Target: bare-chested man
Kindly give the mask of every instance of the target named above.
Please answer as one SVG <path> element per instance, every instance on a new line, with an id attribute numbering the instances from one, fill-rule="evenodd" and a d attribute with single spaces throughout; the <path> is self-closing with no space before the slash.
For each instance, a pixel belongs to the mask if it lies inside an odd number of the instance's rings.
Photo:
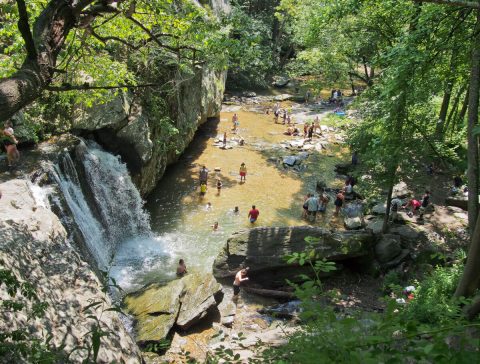
<path id="1" fill-rule="evenodd" d="M 239 292 L 240 294 L 240 286 L 242 282 L 249 280 L 247 276 L 248 268 L 244 268 L 237 272 L 235 276 L 235 280 L 234 280 L 233 285 L 234 293 L 233 298 L 235 301 L 238 297 Z"/>

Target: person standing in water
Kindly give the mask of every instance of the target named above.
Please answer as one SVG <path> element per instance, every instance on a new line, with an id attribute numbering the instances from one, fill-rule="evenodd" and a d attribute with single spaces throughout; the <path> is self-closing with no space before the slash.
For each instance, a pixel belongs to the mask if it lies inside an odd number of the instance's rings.
<path id="1" fill-rule="evenodd" d="M 242 163 L 239 170 L 240 178 L 240 183 L 245 182 L 246 182 L 246 178 L 247 170 L 245 163 L 242 162 Z"/>
<path id="2" fill-rule="evenodd" d="M 239 125 L 239 119 L 237 114 L 235 112 L 234 115 L 232 117 L 232 122 L 233 126 L 232 128 L 233 132 L 236 132 Z"/>
<path id="3" fill-rule="evenodd" d="M 17 147 L 18 142 L 14 135 L 13 125 L 11 121 L 7 121 L 4 125 L 4 129 L 2 134 L 3 144 L 6 150 L 7 156 L 8 167 L 13 167 L 18 161 L 20 157 Z"/>
<path id="4" fill-rule="evenodd" d="M 225 150 L 227 143 L 227 134 L 228 133 L 224 132 L 223 139 L 223 147 Z"/>
<path id="5" fill-rule="evenodd" d="M 217 179 L 216 188 L 217 186 L 217 193 L 219 196 L 221 191 L 222 185 L 222 183 L 220 179 Z"/>
<path id="6" fill-rule="evenodd" d="M 199 173 L 199 178 L 200 184 L 205 183 L 206 185 L 208 178 L 208 172 L 209 172 L 205 165 L 203 165 Z"/>
<path id="7" fill-rule="evenodd" d="M 202 182 L 200 186 L 200 194 L 202 197 L 206 194 L 207 190 L 207 186 L 206 182 Z"/>
<path id="8" fill-rule="evenodd" d="M 253 206 L 252 204 L 252 208 L 249 212 L 248 216 L 250 223 L 252 223 L 253 224 L 258 218 L 260 212 L 259 211 L 254 204 Z"/>

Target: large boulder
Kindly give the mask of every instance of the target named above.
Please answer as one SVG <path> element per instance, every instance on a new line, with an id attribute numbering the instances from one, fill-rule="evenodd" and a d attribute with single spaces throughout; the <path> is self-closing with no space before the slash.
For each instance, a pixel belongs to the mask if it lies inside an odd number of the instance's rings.
<path id="1" fill-rule="evenodd" d="M 145 341 L 160 340 L 165 338 L 174 324 L 180 308 L 180 297 L 185 289 L 182 280 L 175 280 L 165 286 L 157 285 L 152 285 L 148 287 L 143 291 L 137 292 L 126 297 L 125 301 L 128 311 L 135 316 L 137 323 L 137 341 L 141 342 Z"/>
<path id="2" fill-rule="evenodd" d="M 175 324 L 182 329 L 187 329 L 204 318 L 211 309 L 217 306 L 221 299 L 222 287 L 211 274 L 201 274 L 197 273 L 187 275 L 183 278 L 172 281 L 166 285 L 153 284 L 138 292 L 128 295 L 125 299 L 125 303 L 129 312 L 134 315 L 136 319 L 137 341 L 141 342 L 152 341 L 157 341 L 165 338 Z"/>
<path id="3" fill-rule="evenodd" d="M 371 210 L 372 214 L 381 215 L 387 214 L 386 213 L 386 204 L 384 203 L 380 203 L 375 205 L 374 205 Z"/>
<path id="4" fill-rule="evenodd" d="M 466 211 L 468 211 L 468 197 L 462 196 L 450 196 L 452 197 L 448 197 L 445 199 L 445 203 L 447 206 L 451 206 L 460 208 Z"/>
<path id="5" fill-rule="evenodd" d="M 345 261 L 350 259 L 363 258 L 370 255 L 374 238 L 370 232 L 360 231 L 333 232 L 320 228 L 305 226 L 296 227 L 264 227 L 242 230 L 232 235 L 227 241 L 223 249 L 214 261 L 213 272 L 217 278 L 224 278 L 233 276 L 242 266 L 250 266 L 249 274 L 251 281 L 268 286 L 280 286 L 285 284 L 285 277 L 290 279 L 300 273 L 300 268 L 286 263 L 285 256 L 297 252 L 304 252 L 307 248 L 306 237 L 318 238 L 319 242 L 313 245 L 320 257 L 332 261 Z"/>
<path id="6" fill-rule="evenodd" d="M 346 229 L 349 230 L 354 230 L 362 228 L 363 224 L 362 225 L 362 220 L 361 218 L 357 216 L 358 217 L 348 217 L 344 218 L 344 224 Z"/>
<path id="7" fill-rule="evenodd" d="M 402 239 L 410 241 L 416 241 L 420 236 L 420 231 L 412 224 L 408 224 L 410 225 L 398 225 L 391 227 L 390 227 L 389 231 L 390 233 L 399 235 Z"/>
<path id="8" fill-rule="evenodd" d="M 401 243 L 400 236 L 391 234 L 385 234 L 380 241 L 376 244 L 375 249 L 375 254 L 379 262 L 384 263 L 389 262 L 402 253 Z"/>
<path id="9" fill-rule="evenodd" d="M 203 318 L 204 318 L 210 309 L 217 306 L 223 296 L 221 296 L 222 290 L 221 286 L 211 274 L 191 274 L 183 278 L 184 290 L 181 300 L 181 305 L 178 316 L 176 321 L 176 325 L 185 330 L 198 322 Z"/>
<path id="10" fill-rule="evenodd" d="M 404 199 L 411 195 L 412 193 L 408 188 L 407 184 L 405 182 L 401 181 L 393 187 L 392 196 L 392 198 L 395 198 Z"/>

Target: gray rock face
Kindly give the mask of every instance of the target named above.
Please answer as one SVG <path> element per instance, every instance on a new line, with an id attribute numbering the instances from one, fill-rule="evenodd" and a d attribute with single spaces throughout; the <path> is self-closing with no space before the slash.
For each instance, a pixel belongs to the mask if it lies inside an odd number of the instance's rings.
<path id="1" fill-rule="evenodd" d="M 378 234 L 382 232 L 383 224 L 383 218 L 382 220 L 376 219 L 371 219 L 367 224 L 366 229 L 371 230 L 373 234 Z"/>
<path id="2" fill-rule="evenodd" d="M 376 244 L 375 249 L 375 254 L 379 262 L 385 263 L 390 261 L 399 255 L 402 251 L 400 243 L 400 236 L 391 234 L 385 234 L 380 241 Z"/>
<path id="3" fill-rule="evenodd" d="M 305 226 L 297 227 L 262 227 L 240 231 L 232 235 L 228 240 L 223 250 L 216 258 L 213 267 L 213 273 L 218 278 L 231 277 L 239 270 L 240 266 L 250 266 L 249 276 L 253 282 L 263 283 L 268 286 L 283 285 L 285 278 L 290 278 L 299 274 L 300 268 L 286 263 L 285 256 L 294 252 L 304 252 L 307 244 L 304 239 L 308 237 L 318 238 L 319 242 L 315 247 L 321 257 L 331 261 L 336 261 L 369 256 L 374 239 L 371 233 L 364 231 L 338 232 L 333 233 L 324 229 Z"/>
<path id="4" fill-rule="evenodd" d="M 386 204 L 382 203 L 380 204 L 376 204 L 378 205 L 373 206 L 372 211 L 373 214 L 382 215 L 386 214 Z"/>
<path id="5" fill-rule="evenodd" d="M 468 198 L 463 196 L 453 196 L 445 199 L 445 203 L 447 206 L 451 206 L 460 208 L 466 211 L 468 211 Z"/>
<path id="6" fill-rule="evenodd" d="M 362 226 L 362 219 L 359 217 L 353 217 L 349 218 L 345 218 L 344 220 L 344 224 L 347 230 L 353 230 L 360 229 Z"/>
<path id="7" fill-rule="evenodd" d="M 88 265 L 80 256 L 76 248 L 70 244 L 65 230 L 57 216 L 45 206 L 44 202 L 35 198 L 26 180 L 14 179 L 0 184 L 2 195 L 0 206 L 0 258 L 4 267 L 12 271 L 18 278 L 27 280 L 33 284 L 39 300 L 48 304 L 45 316 L 35 319 L 29 319 L 22 313 L 13 315 L 5 312 L 0 314 L 0 331 L 4 332 L 20 328 L 27 328 L 25 324 L 28 319 L 28 330 L 37 338 L 44 342 L 48 335 L 52 336 L 51 344 L 56 346 L 65 345 L 62 351 L 66 353 L 73 352 L 70 358 L 71 362 L 82 362 L 87 356 L 87 349 L 72 350 L 77 346 L 84 347 L 89 344 L 89 333 L 95 322 L 84 309 L 91 303 L 105 300 L 104 310 L 110 306 L 110 299 L 102 291 L 103 286 Z M 110 331 L 110 335 L 102 338 L 98 361 L 104 363 L 120 362 L 131 363 L 141 363 L 141 357 L 137 346 L 126 331 L 116 312 L 103 310 L 101 305 L 90 310 L 94 316 L 101 318 L 102 330 Z M 5 285 L 0 285 L 0 300 L 11 299 L 5 289 Z M 17 295 L 18 299 L 24 300 L 21 295 Z"/>
<path id="8" fill-rule="evenodd" d="M 403 239 L 413 241 L 417 240 L 420 236 L 419 232 L 414 226 L 410 225 L 401 225 L 397 226 L 391 227 L 389 231 L 394 234 L 398 234 Z"/>
<path id="9" fill-rule="evenodd" d="M 220 285 L 211 274 L 190 274 L 184 277 L 170 282 L 166 285 L 151 285 L 141 291 L 129 295 L 124 299 L 128 309 L 135 317 L 137 321 L 137 341 L 141 342 L 150 341 L 157 341 L 165 338 L 175 324 L 182 329 L 187 329 L 205 317 L 209 310 L 217 306 L 221 299 L 222 290 Z"/>
<path id="10" fill-rule="evenodd" d="M 413 193 L 408 189 L 408 187 L 406 183 L 402 181 L 403 182 L 400 182 L 393 187 L 392 198 L 396 198 L 403 199 L 407 197 Z"/>

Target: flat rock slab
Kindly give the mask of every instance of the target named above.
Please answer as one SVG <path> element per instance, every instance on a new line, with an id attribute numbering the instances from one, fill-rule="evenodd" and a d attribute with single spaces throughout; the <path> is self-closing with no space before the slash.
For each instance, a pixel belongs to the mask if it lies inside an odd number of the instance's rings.
<path id="1" fill-rule="evenodd" d="M 143 290 L 129 295 L 125 299 L 125 303 L 129 312 L 134 315 L 137 321 L 137 341 L 141 342 L 150 341 L 157 341 L 166 337 L 172 327 L 176 324 L 182 329 L 186 329 L 198 322 L 206 315 L 209 310 L 218 304 L 217 299 L 222 290 L 220 285 L 211 274 L 189 274 L 181 279 L 174 280 L 166 285 L 153 284 Z"/>
<path id="2" fill-rule="evenodd" d="M 411 225 L 398 225 L 400 226 L 395 226 L 390 228 L 389 231 L 391 233 L 400 235 L 400 237 L 404 239 L 414 241 L 416 240 L 420 237 L 420 233 L 417 228 Z"/>
<path id="3" fill-rule="evenodd" d="M 213 269 L 214 276 L 218 278 L 232 277 L 242 266 L 250 267 L 249 275 L 252 282 L 264 284 L 268 286 L 281 285 L 285 283 L 285 278 L 291 278 L 300 274 L 300 267 L 291 265 L 286 263 L 285 256 L 294 252 L 304 252 L 307 247 L 306 237 L 318 238 L 319 242 L 314 246 L 320 257 L 332 261 L 337 261 L 370 255 L 370 248 L 373 244 L 374 239 L 371 232 L 361 231 L 332 232 L 325 229 L 306 226 L 296 227 L 263 227 L 242 230 L 232 235 L 227 241 L 223 249 L 214 262 Z"/>

